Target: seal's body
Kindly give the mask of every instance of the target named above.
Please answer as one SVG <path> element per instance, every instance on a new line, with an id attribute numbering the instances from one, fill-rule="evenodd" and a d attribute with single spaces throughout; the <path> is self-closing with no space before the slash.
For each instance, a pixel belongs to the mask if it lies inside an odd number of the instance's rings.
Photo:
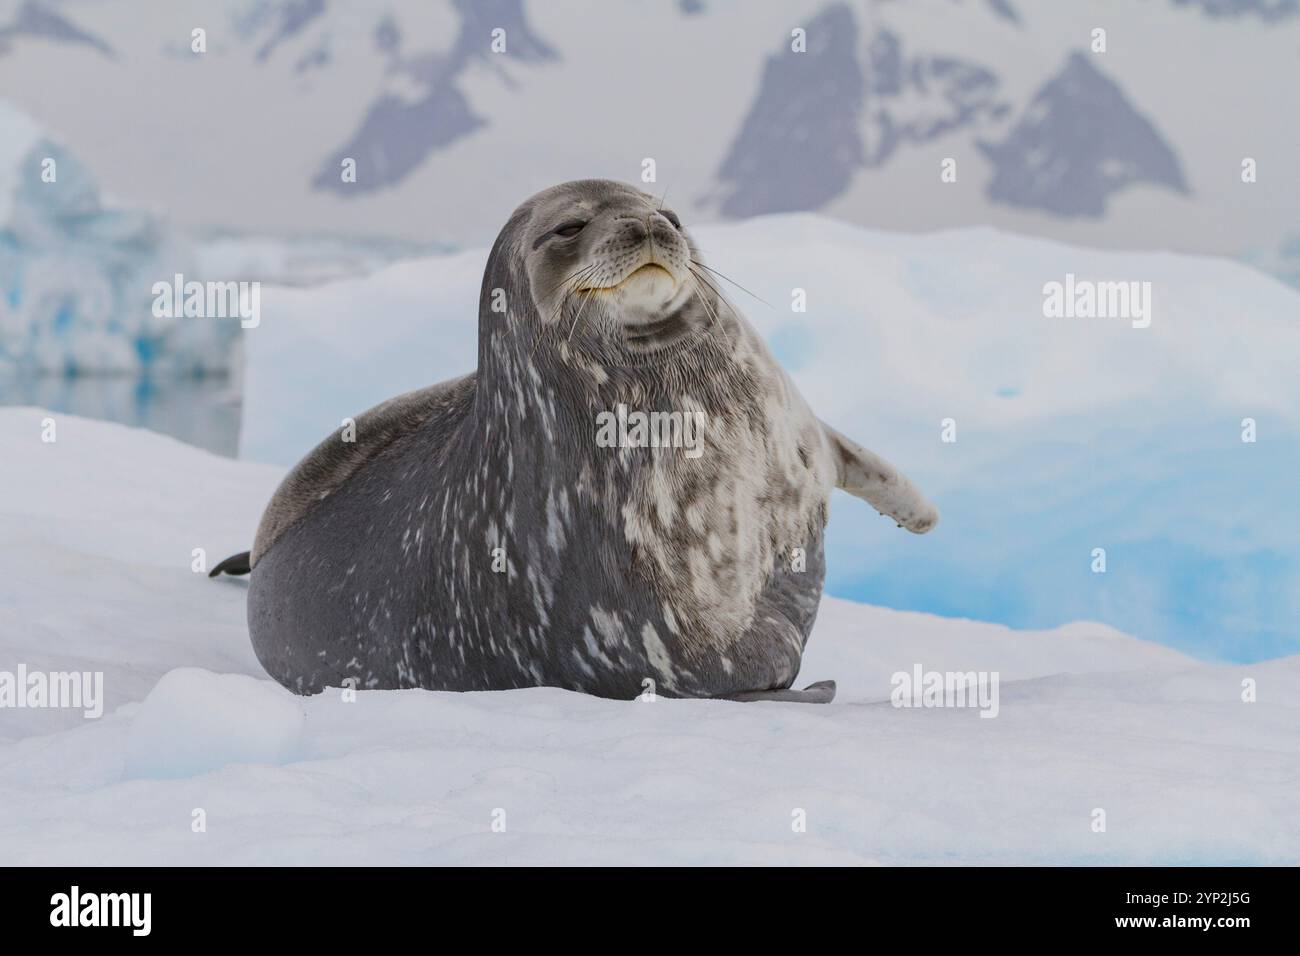
<path id="1" fill-rule="evenodd" d="M 817 420 L 756 334 L 716 290 L 680 222 L 642 193 L 616 183 L 585 181 L 548 189 L 518 209 L 492 248 L 481 293 L 478 372 L 391 400 L 358 418 L 354 442 L 331 436 L 290 473 L 266 510 L 252 553 L 248 619 L 256 654 L 271 676 L 299 694 L 334 686 L 483 690 L 549 685 L 623 699 L 651 689 L 667 696 L 829 700 L 831 685 L 790 692 L 819 602 L 824 574 L 823 537 L 832 487 L 843 486 L 918 533 L 932 527 L 938 516 L 901 474 Z M 699 426 L 699 443 L 686 445 L 682 424 Z M 623 427 L 638 416 L 661 427 Z"/>

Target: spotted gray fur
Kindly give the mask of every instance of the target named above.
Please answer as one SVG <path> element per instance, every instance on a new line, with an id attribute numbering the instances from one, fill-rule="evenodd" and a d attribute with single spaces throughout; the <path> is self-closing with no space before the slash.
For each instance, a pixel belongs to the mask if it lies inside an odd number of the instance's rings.
<path id="1" fill-rule="evenodd" d="M 290 473 L 269 504 L 254 544 L 248 614 L 254 649 L 269 675 L 300 694 L 337 686 L 482 690 L 549 685 L 615 698 L 637 697 L 648 681 L 663 696 L 788 699 L 817 610 L 824 576 L 823 538 L 831 489 L 837 484 L 865 498 L 913 532 L 929 530 L 938 514 L 891 465 L 819 423 L 751 327 L 719 292 L 688 233 L 656 199 L 617 182 L 580 181 L 547 189 L 516 209 L 491 249 L 480 296 L 478 371 L 392 400 L 358 417 L 355 443 L 329 437 Z M 705 453 L 694 459 L 673 448 L 603 448 L 595 443 L 596 415 L 622 404 L 642 411 L 704 413 Z M 507 312 L 492 310 L 496 289 L 504 290 Z M 791 569 L 796 548 L 807 556 L 803 571 Z M 496 548 L 504 550 L 504 571 L 492 570 Z"/>

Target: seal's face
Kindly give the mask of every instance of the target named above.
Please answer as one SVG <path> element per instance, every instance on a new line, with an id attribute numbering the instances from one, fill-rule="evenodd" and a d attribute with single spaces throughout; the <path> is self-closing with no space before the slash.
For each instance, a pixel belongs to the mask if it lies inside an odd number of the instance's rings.
<path id="1" fill-rule="evenodd" d="M 698 251 L 675 213 L 654 198 L 623 184 L 604 181 L 584 181 L 560 186 L 535 197 L 526 238 L 525 260 L 531 289 L 542 323 L 561 325 L 561 334 L 571 341 L 583 318 L 579 342 L 594 335 L 605 340 L 602 344 L 637 354 L 660 351 L 705 328 L 715 313 L 712 288 L 701 277 Z"/>

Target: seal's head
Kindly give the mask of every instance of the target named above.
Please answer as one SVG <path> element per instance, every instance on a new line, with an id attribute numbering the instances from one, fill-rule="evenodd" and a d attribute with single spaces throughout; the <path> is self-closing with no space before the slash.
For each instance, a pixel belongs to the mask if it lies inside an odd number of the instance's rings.
<path id="1" fill-rule="evenodd" d="M 680 347 L 717 321 L 716 291 L 703 273 L 699 253 L 677 215 L 661 201 L 623 183 L 601 180 L 582 180 L 551 187 L 526 202 L 512 218 L 515 249 L 535 310 L 533 334 L 612 357 L 613 352 L 630 359 Z"/>

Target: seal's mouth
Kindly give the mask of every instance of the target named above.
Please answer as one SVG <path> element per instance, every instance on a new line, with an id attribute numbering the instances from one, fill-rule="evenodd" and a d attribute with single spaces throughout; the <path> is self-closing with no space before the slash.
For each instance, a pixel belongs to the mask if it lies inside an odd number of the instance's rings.
<path id="1" fill-rule="evenodd" d="M 580 287 L 579 292 L 609 292 L 623 289 L 631 284 L 644 281 L 655 282 L 666 280 L 670 282 L 675 286 L 677 282 L 676 278 L 668 269 L 656 262 L 652 262 L 644 264 L 633 270 L 617 282 L 609 285 Z"/>
<path id="2" fill-rule="evenodd" d="M 688 286 L 673 270 L 670 265 L 660 260 L 651 251 L 628 265 L 628 270 L 618 278 L 611 277 L 582 287 L 577 292 L 596 296 L 605 301 L 607 315 L 626 348 L 637 353 L 654 352 L 684 339 L 696 327 L 688 311 L 683 306 L 688 296 Z"/>
<path id="3" fill-rule="evenodd" d="M 655 277 L 659 272 L 666 276 L 671 280 L 676 281 L 668 269 L 656 262 L 652 262 L 643 265 L 635 270 L 619 283 L 620 286 L 638 275 L 647 278 Z"/>

